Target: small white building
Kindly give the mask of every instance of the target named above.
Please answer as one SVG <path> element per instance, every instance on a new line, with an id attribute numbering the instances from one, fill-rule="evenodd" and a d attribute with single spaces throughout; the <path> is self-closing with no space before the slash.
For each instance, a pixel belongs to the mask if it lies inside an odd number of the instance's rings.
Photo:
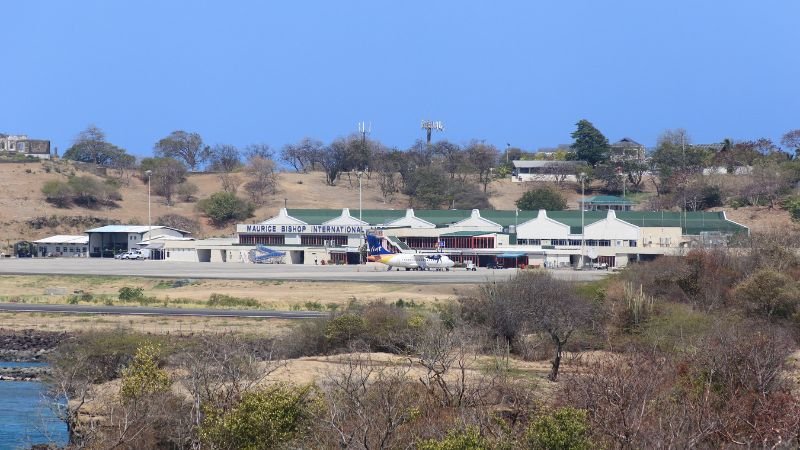
<path id="1" fill-rule="evenodd" d="M 37 253 L 39 257 L 88 257 L 88 247 L 89 237 L 86 235 L 56 235 L 34 241 L 33 242 L 36 246 Z"/>
<path id="2" fill-rule="evenodd" d="M 578 181 L 577 175 L 580 171 L 580 169 L 587 166 L 586 161 L 559 161 L 537 160 L 513 160 L 512 182 L 545 181 L 561 182 L 566 181 Z"/>

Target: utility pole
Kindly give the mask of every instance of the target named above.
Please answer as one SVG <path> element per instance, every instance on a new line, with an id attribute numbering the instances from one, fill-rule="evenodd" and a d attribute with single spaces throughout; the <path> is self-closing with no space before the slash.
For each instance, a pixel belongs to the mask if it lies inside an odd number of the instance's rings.
<path id="1" fill-rule="evenodd" d="M 585 242 L 584 218 L 585 202 L 585 179 L 586 175 L 583 171 L 579 174 L 581 181 L 581 201 L 580 205 L 581 213 L 581 244 L 580 267 L 582 271 L 584 264 Z"/>
<path id="2" fill-rule="evenodd" d="M 151 208 L 151 180 L 152 170 L 146 170 L 145 173 L 148 178 L 148 240 L 149 241 L 148 248 L 152 243 L 152 231 Z M 152 248 L 148 250 L 148 259 L 153 260 L 152 254 L 153 250 Z"/>
<path id="3" fill-rule="evenodd" d="M 685 133 L 682 132 L 681 136 L 682 154 L 682 168 L 683 190 L 683 222 L 685 228 L 687 226 L 686 221 L 686 175 L 686 169 L 685 146 Z"/>

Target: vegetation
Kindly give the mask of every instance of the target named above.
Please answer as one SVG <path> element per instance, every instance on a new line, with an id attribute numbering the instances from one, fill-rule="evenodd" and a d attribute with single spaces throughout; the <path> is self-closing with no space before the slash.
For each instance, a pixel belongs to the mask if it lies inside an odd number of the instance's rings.
<path id="1" fill-rule="evenodd" d="M 72 176 L 66 182 L 55 180 L 45 182 L 42 188 L 42 192 L 48 202 L 60 208 L 69 208 L 72 204 L 92 209 L 96 209 L 100 207 L 114 207 L 122 198 L 117 189 L 112 183 L 102 182 L 91 176 Z"/>
<path id="2" fill-rule="evenodd" d="M 567 208 L 567 202 L 562 194 L 552 188 L 546 187 L 529 190 L 516 201 L 516 206 L 521 210 L 540 210 L 540 209 L 561 211 Z"/>
<path id="3" fill-rule="evenodd" d="M 738 247 L 734 258 L 724 250 L 694 250 L 686 257 L 664 257 L 634 266 L 600 283 L 579 285 L 551 278 L 546 271 L 524 271 L 505 282 L 487 283 L 461 297 L 458 302 L 427 309 L 353 301 L 320 318 L 304 321 L 276 340 L 236 335 L 165 339 L 123 334 L 87 334 L 63 344 L 53 355 L 52 392 L 70 398 L 68 413 L 76 445 L 148 447 L 155 441 L 178 447 L 247 448 L 296 447 L 470 449 L 499 448 L 560 449 L 682 447 L 724 448 L 737 445 L 794 447 L 800 437 L 800 400 L 796 394 L 789 355 L 797 350 L 797 285 L 800 274 L 798 258 L 783 257 L 781 267 L 774 267 L 773 250 L 787 245 L 786 236 L 754 235 L 747 246 Z M 335 363 L 311 385 L 266 383 L 290 357 L 326 355 Z M 109 420 L 99 427 L 82 427 L 76 420 L 80 405 L 90 400 Z M 120 377 L 120 398 L 100 396 L 88 386 Z M 548 358 L 551 363 L 548 375 L 520 369 L 519 360 Z M 230 297 L 214 295 L 215 304 L 228 304 Z M 180 398 L 171 393 L 176 389 L 186 393 Z"/>
<path id="4" fill-rule="evenodd" d="M 255 208 L 250 202 L 239 198 L 234 194 L 229 192 L 217 192 L 207 199 L 201 200 L 197 206 L 198 210 L 207 216 L 215 226 L 221 227 L 235 221 L 241 221 L 253 216 Z"/>

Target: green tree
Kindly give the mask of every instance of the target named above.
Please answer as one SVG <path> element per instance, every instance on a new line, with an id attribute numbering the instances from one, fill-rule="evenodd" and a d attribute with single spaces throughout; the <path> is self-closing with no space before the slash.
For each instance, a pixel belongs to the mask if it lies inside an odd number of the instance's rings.
<path id="1" fill-rule="evenodd" d="M 202 200 L 198 203 L 198 210 L 210 218 L 213 224 L 218 227 L 223 226 L 233 221 L 242 220 L 252 217 L 255 207 L 249 202 L 243 199 L 238 198 L 235 194 L 227 192 L 219 192 L 212 194 L 209 198 Z"/>
<path id="2" fill-rule="evenodd" d="M 117 167 L 128 166 L 131 162 L 133 157 L 127 154 L 124 149 L 118 147 L 106 141 L 106 137 L 103 131 L 94 125 L 90 125 L 86 129 L 79 133 L 72 145 L 63 155 L 63 159 L 89 163 L 110 167 Z"/>
<path id="3" fill-rule="evenodd" d="M 201 136 L 197 133 L 191 133 L 180 130 L 172 132 L 166 137 L 158 141 L 155 145 L 155 156 L 165 158 L 172 158 L 181 161 L 186 164 L 190 171 L 195 171 L 209 158 L 210 152 L 210 148 L 204 145 Z"/>
<path id="4" fill-rule="evenodd" d="M 318 399 L 310 386 L 299 388 L 283 385 L 276 385 L 262 391 L 245 393 L 238 404 L 228 411 L 214 408 L 207 408 L 205 418 L 200 429 L 201 439 L 211 448 L 252 450 L 281 448 L 296 438 L 304 435 L 309 429 L 314 413 L 318 407 Z"/>
<path id="5" fill-rule="evenodd" d="M 563 407 L 551 413 L 541 416 L 531 423 L 525 434 L 525 448 L 533 450 L 588 450 L 594 447 L 589 437 L 589 429 L 586 411 L 569 407 Z"/>
<path id="6" fill-rule="evenodd" d="M 783 135 L 781 140 L 781 144 L 786 147 L 793 149 L 795 159 L 800 155 L 800 129 L 796 129 L 788 132 Z"/>
<path id="7" fill-rule="evenodd" d="M 516 205 L 520 210 L 537 210 L 541 209 L 550 210 L 562 210 L 566 209 L 567 203 L 565 198 L 560 193 L 549 187 L 543 187 L 530 190 L 517 200 Z"/>
<path id="8" fill-rule="evenodd" d="M 575 155 L 575 159 L 586 161 L 589 165 L 594 166 L 608 159 L 608 155 L 610 150 L 610 146 L 607 138 L 588 120 L 582 119 L 576 124 L 577 128 L 570 136 L 575 140 L 571 147 Z"/>
<path id="9" fill-rule="evenodd" d="M 450 430 L 446 436 L 440 440 L 432 439 L 423 441 L 416 446 L 420 450 L 488 450 L 492 448 L 489 442 L 481 435 L 479 430 L 475 427 L 468 427 L 463 430 Z"/>
<path id="10" fill-rule="evenodd" d="M 159 368 L 158 360 L 162 350 L 158 344 L 146 343 L 137 348 L 134 358 L 130 365 L 122 371 L 122 383 L 120 389 L 120 393 L 123 401 L 127 402 L 134 401 L 144 396 L 168 391 L 170 387 L 170 379 L 168 374 L 164 370 Z"/>
<path id="11" fill-rule="evenodd" d="M 421 166 L 413 171 L 405 187 L 404 192 L 411 197 L 414 204 L 429 209 L 438 209 L 449 205 L 451 198 L 449 190 L 450 185 L 448 175 L 441 169 L 435 166 Z"/>

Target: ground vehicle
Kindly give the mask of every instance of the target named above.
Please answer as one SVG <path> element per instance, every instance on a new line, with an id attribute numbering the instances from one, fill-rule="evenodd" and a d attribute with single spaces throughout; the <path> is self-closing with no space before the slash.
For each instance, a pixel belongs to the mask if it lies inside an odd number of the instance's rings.
<path id="1" fill-rule="evenodd" d="M 492 269 L 503 269 L 504 267 L 503 263 L 500 261 L 492 261 L 494 262 L 490 262 L 487 264 L 487 268 Z"/>
<path id="2" fill-rule="evenodd" d="M 145 255 L 141 251 L 137 250 L 133 250 L 126 252 L 115 255 L 115 259 L 120 259 L 141 260 L 146 259 Z"/>
<path id="3" fill-rule="evenodd" d="M 466 260 L 464 263 L 464 265 L 467 271 L 476 271 L 476 267 L 472 260 Z"/>

